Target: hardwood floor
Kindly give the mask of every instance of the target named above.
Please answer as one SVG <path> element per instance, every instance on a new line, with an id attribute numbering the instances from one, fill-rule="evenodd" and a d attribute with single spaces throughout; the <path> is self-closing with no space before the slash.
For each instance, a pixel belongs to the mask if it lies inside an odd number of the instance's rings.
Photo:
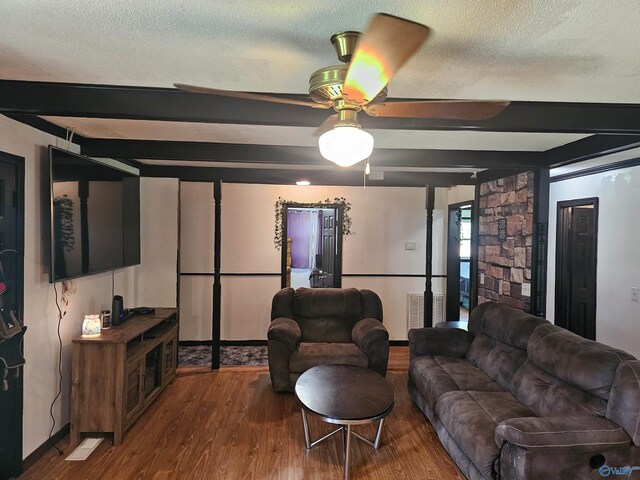
<path id="1" fill-rule="evenodd" d="M 285 480 L 342 478 L 342 444 L 339 434 L 308 451 L 305 450 L 301 416 L 293 394 L 275 394 L 271 389 L 268 371 L 254 366 L 254 371 L 228 368 L 215 372 L 198 373 L 182 370 L 179 376 L 127 433 L 121 446 L 115 447 L 104 441 L 87 460 L 82 462 L 68 462 L 51 450 L 23 475 L 20 480 L 68 479 L 73 480 L 93 479 L 136 480 L 262 479 Z M 353 440 L 351 479 L 420 479 L 429 480 L 464 479 L 443 448 L 429 423 L 411 402 L 407 392 L 406 366 L 398 372 L 402 361 L 408 363 L 406 347 L 393 347 L 393 369 L 387 375 L 396 395 L 396 406 L 385 422 L 381 447 L 377 451 L 357 440 Z M 332 428 L 310 415 L 310 427 L 314 439 Z M 362 428 L 357 430 L 373 437 L 373 429 Z M 58 445 L 65 449 L 68 437 Z"/>

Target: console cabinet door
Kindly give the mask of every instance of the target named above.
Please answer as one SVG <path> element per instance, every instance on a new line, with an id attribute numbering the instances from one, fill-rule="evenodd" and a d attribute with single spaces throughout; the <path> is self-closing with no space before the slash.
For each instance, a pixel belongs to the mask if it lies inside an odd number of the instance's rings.
<path id="1" fill-rule="evenodd" d="M 163 348 L 163 357 L 162 361 L 163 377 L 163 385 L 165 385 L 172 380 L 175 375 L 177 348 L 177 340 L 175 334 L 169 337 L 164 343 Z"/>
<path id="2" fill-rule="evenodd" d="M 143 393 L 144 356 L 128 364 L 126 379 L 126 424 L 135 419 L 138 412 L 143 406 Z"/>

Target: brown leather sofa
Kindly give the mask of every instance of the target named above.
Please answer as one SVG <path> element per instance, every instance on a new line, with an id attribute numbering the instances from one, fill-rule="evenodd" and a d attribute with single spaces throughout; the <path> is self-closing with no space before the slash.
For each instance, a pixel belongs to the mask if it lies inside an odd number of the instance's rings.
<path id="1" fill-rule="evenodd" d="M 409 392 L 412 399 L 433 425 L 443 445 L 468 479 L 536 479 L 602 478 L 614 472 L 613 467 L 640 466 L 640 361 L 625 352 L 578 336 L 545 320 L 501 304 L 489 302 L 478 306 L 471 312 L 468 332 L 460 329 L 414 329 L 409 332 L 410 351 Z"/>
<path id="2" fill-rule="evenodd" d="M 326 288 L 284 288 L 275 295 L 272 302 L 271 323 L 267 333 L 269 370 L 273 389 L 277 391 L 293 391 L 298 377 L 311 367 L 323 364 L 347 364 L 367 367 L 384 376 L 387 370 L 389 346 L 388 332 L 382 324 L 382 304 L 377 294 L 369 290 Z"/>

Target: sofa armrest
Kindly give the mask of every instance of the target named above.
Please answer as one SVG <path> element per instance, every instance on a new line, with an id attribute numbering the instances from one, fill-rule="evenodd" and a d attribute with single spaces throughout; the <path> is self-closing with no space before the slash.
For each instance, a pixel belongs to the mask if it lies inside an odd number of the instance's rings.
<path id="1" fill-rule="evenodd" d="M 289 351 L 294 352 L 298 347 L 302 337 L 299 325 L 291 318 L 280 317 L 273 320 L 270 325 L 267 334 L 268 340 L 274 340 L 279 341 L 286 345 Z"/>
<path id="2" fill-rule="evenodd" d="M 430 355 L 447 356 L 460 358 L 464 358 L 471 343 L 474 337 L 468 332 L 462 329 L 448 328 L 421 328 L 409 330 L 408 334 L 410 355 L 411 360 L 419 356 Z"/>
<path id="3" fill-rule="evenodd" d="M 352 340 L 362 352 L 368 354 L 374 344 L 380 342 L 389 341 L 389 336 L 387 330 L 380 321 L 374 318 L 366 318 L 357 322 L 352 329 Z"/>
<path id="4" fill-rule="evenodd" d="M 574 453 L 589 453 L 607 451 L 624 448 L 630 445 L 631 439 L 624 429 L 615 423 L 604 418 L 587 416 L 579 417 L 529 417 L 509 419 L 498 424 L 495 433 L 495 441 L 500 449 L 506 441 L 528 450 L 549 453 L 567 451 Z"/>

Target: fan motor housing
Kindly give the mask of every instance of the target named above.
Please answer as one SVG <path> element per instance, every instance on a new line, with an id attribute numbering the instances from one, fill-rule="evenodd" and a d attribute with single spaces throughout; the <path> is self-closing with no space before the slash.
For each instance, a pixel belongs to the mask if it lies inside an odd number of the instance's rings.
<path id="1" fill-rule="evenodd" d="M 342 99 L 342 88 L 349 66 L 348 64 L 341 64 L 322 68 L 314 72 L 311 76 L 309 82 L 309 95 L 315 101 L 321 103 L 332 103 L 338 100 Z M 383 102 L 387 95 L 387 87 L 386 87 L 369 103 Z"/>

